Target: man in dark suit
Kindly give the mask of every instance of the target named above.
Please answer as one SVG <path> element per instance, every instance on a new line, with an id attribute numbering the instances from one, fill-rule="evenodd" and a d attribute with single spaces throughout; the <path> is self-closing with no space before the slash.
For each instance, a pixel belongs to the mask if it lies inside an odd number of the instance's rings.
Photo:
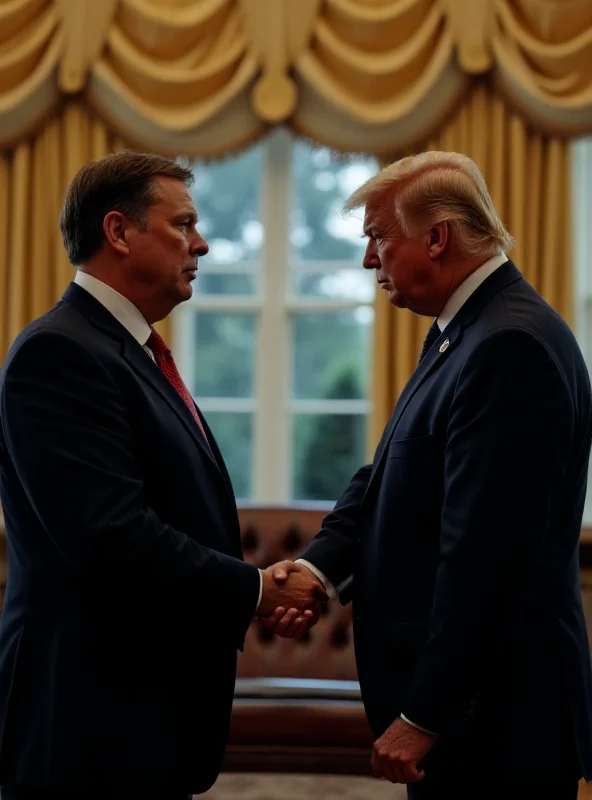
<path id="1" fill-rule="evenodd" d="M 287 589 L 242 560 L 237 513 L 231 484 L 216 442 L 179 375 L 170 351 L 151 325 L 191 296 L 198 258 L 209 250 L 196 228 L 197 214 L 190 194 L 191 172 L 160 156 L 125 153 L 86 165 L 69 186 L 60 222 L 67 253 L 79 272 L 58 305 L 19 335 L 5 362 L 0 381 L 0 494 L 6 522 L 8 550 L 8 581 L 0 627 L 0 780 L 3 800 L 99 800 L 177 800 L 207 790 L 218 776 L 231 712 L 237 653 L 256 610 L 264 616 L 287 603 Z M 319 583 L 308 574 L 289 587 L 290 604 L 314 609 Z"/>
<path id="2" fill-rule="evenodd" d="M 592 403 L 589 377 L 576 341 L 562 319 L 544 302 L 503 253 L 513 244 L 494 208 L 482 176 L 472 161 L 458 154 L 425 153 L 391 165 L 353 194 L 347 208 L 365 207 L 365 232 L 369 239 L 364 261 L 397 308 L 434 317 L 418 366 L 399 399 L 371 464 L 359 470 L 299 563 L 282 562 L 274 572 L 279 581 L 292 571 L 310 570 L 346 603 L 353 598 L 355 648 L 362 695 L 376 739 L 372 758 L 374 775 L 408 785 L 409 798 L 488 797 L 576 798 L 579 777 L 592 778 L 592 693 L 590 659 L 580 593 L 578 551 L 592 432 Z M 299 635 L 310 623 L 296 613 L 278 614 L 266 624 L 285 636 Z"/>

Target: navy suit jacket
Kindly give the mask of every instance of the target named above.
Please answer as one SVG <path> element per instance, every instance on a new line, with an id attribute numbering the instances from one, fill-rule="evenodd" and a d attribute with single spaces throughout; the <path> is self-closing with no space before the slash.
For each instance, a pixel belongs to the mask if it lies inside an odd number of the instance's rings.
<path id="1" fill-rule="evenodd" d="M 123 790 L 131 794 L 145 790 L 205 791 L 216 779 L 223 753 L 232 703 L 237 654 L 255 610 L 259 589 L 258 570 L 242 561 L 238 518 L 231 484 L 215 441 L 204 420 L 210 450 L 188 408 L 138 342 L 89 293 L 72 283 L 59 304 L 24 330 L 11 349 L 0 376 L 0 494 L 6 521 L 8 552 L 8 581 L 0 627 L 0 783 L 57 790 Z"/>
<path id="2" fill-rule="evenodd" d="M 442 734 L 425 765 L 444 779 L 458 763 L 478 777 L 516 783 L 592 778 L 592 695 L 590 659 L 580 591 L 578 551 L 592 432 L 592 403 L 589 377 L 578 346 L 566 324 L 525 281 L 512 262 L 505 263 L 474 292 L 418 366 L 400 398 L 377 449 L 374 462 L 358 472 L 303 557 L 318 567 L 336 586 L 353 573 L 353 581 L 341 601 L 353 596 L 356 655 L 362 692 L 369 718 L 377 736 L 401 713 L 419 725 Z"/>

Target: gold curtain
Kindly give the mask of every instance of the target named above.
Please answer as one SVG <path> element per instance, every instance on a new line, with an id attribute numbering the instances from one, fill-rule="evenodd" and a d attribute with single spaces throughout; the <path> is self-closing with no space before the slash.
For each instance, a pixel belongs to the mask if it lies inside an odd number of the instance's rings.
<path id="1" fill-rule="evenodd" d="M 419 147 L 418 151 L 426 149 L 463 152 L 474 159 L 484 174 L 497 210 L 516 242 L 514 250 L 509 254 L 525 277 L 568 322 L 572 321 L 571 233 L 569 143 L 528 130 L 521 118 L 509 111 L 497 95 L 485 83 L 476 87 L 440 135 Z M 423 340 L 431 320 L 391 306 L 385 294 L 379 293 L 375 306 L 375 358 L 373 370 L 373 394 L 374 408 L 370 426 L 370 449 L 374 448 L 392 412 L 396 400 L 415 367 Z"/>
<path id="2" fill-rule="evenodd" d="M 10 146 L 37 129 L 64 98 L 81 92 L 102 119 L 134 145 L 171 154 L 216 155 L 235 150 L 264 135 L 270 125 L 282 123 L 336 149 L 381 154 L 416 144 L 436 132 L 469 90 L 474 76 L 491 71 L 500 95 L 542 131 L 569 135 L 592 130 L 592 2 L 586 0 L 286 0 L 4 0 L 0 0 L 0 147 Z"/>
<path id="3" fill-rule="evenodd" d="M 48 310 L 60 297 L 75 273 L 67 258 L 58 224 L 58 217 L 67 185 L 77 170 L 88 161 L 126 148 L 125 142 L 110 134 L 103 122 L 79 103 L 74 102 L 68 105 L 33 138 L 0 155 L 0 364 L 13 340 L 26 324 Z M 161 324 L 159 328 L 164 337 L 168 335 L 167 326 Z"/>
<path id="4" fill-rule="evenodd" d="M 490 43 L 496 88 L 511 106 L 519 110 L 529 122 L 549 134 L 567 136 L 590 132 L 592 120 L 592 3 L 588 0 L 496 0 L 487 0 L 494 8 L 490 37 Z M 447 0 L 454 5 L 458 0 Z M 468 4 L 474 0 L 461 0 Z"/>

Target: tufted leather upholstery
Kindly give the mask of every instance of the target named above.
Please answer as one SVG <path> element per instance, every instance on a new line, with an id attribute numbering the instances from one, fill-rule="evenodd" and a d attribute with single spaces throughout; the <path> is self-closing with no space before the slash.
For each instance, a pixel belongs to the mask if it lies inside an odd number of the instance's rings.
<path id="1" fill-rule="evenodd" d="M 372 738 L 359 697 L 353 649 L 350 606 L 344 608 L 337 602 L 333 602 L 306 640 L 296 641 L 268 637 L 257 624 L 253 623 L 247 635 L 244 652 L 239 657 L 237 689 L 231 723 L 225 770 L 290 772 L 322 772 L 369 775 Z M 252 507 L 239 510 L 244 553 L 247 560 L 261 568 L 284 559 L 295 559 L 318 530 L 328 508 L 260 508 Z M 592 530 L 583 531 L 581 551 L 582 585 L 590 635 L 592 640 Z M 6 545 L 0 508 L 0 608 L 6 581 Z"/>
<path id="2" fill-rule="evenodd" d="M 370 771 L 370 753 L 373 739 L 360 698 L 353 648 L 351 607 L 332 601 L 315 627 L 301 640 L 284 639 L 270 635 L 254 621 L 246 637 L 244 652 L 239 656 L 237 684 L 224 771 L 317 772 L 368 775 Z M 280 560 L 297 558 L 319 529 L 328 508 L 252 508 L 239 509 L 243 547 L 246 560 L 263 569 Z"/>
<path id="3" fill-rule="evenodd" d="M 288 640 L 271 636 L 256 623 L 252 624 L 247 636 L 244 651 L 239 658 L 238 673 L 240 678 L 264 677 L 312 678 L 338 680 L 357 680 L 353 647 L 351 610 L 349 606 L 344 607 L 337 601 L 332 601 L 314 628 L 300 640 Z M 244 508 L 239 511 L 245 559 L 261 568 L 285 559 L 294 560 L 318 531 L 328 508 Z"/>

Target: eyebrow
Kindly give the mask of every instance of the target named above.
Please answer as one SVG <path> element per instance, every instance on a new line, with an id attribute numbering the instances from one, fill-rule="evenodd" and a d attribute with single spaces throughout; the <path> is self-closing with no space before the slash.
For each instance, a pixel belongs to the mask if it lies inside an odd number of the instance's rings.
<path id="1" fill-rule="evenodd" d="M 197 213 L 194 209 L 189 209 L 189 208 L 185 210 L 178 213 L 174 215 L 174 219 L 177 220 L 183 219 L 188 217 L 189 218 L 196 223 L 199 221 L 199 217 Z"/>

